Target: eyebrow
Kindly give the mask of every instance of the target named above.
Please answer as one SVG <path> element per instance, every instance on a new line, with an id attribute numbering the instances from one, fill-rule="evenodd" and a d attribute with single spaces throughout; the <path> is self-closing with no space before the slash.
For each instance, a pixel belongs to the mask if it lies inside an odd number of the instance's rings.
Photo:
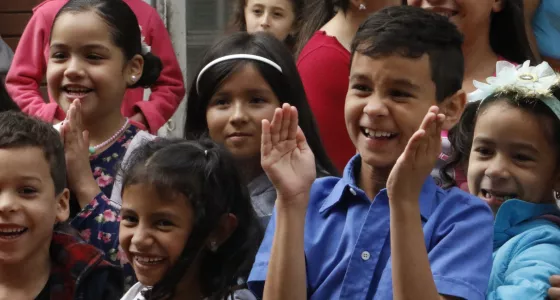
<path id="1" fill-rule="evenodd" d="M 510 146 L 518 149 L 522 149 L 534 152 L 534 153 L 538 153 L 539 152 L 537 148 L 535 148 L 532 144 L 521 142 L 514 142 L 507 144 Z M 485 137 L 477 137 L 473 139 L 473 144 L 476 143 L 480 143 L 490 145 L 496 145 L 496 144 L 492 139 Z"/>
<path id="2" fill-rule="evenodd" d="M 417 85 L 406 79 L 392 79 L 394 80 L 389 80 L 389 81 L 391 84 L 401 86 L 401 87 L 413 90 L 420 90 L 420 86 Z"/>
<path id="3" fill-rule="evenodd" d="M 101 44 L 91 43 L 93 44 L 87 44 L 87 45 L 80 47 L 90 50 L 100 50 L 109 52 L 111 50 L 105 46 Z M 53 43 L 52 45 L 51 43 L 50 49 L 57 48 L 68 48 L 68 46 L 62 43 Z"/>
<path id="4" fill-rule="evenodd" d="M 350 81 L 354 80 L 365 81 L 369 81 L 370 79 L 370 77 L 364 74 L 360 73 L 355 73 L 350 76 Z"/>

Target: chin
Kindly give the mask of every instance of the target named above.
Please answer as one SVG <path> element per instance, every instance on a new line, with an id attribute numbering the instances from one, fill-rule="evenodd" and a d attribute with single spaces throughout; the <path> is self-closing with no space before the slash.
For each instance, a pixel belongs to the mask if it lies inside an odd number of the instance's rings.
<path id="1" fill-rule="evenodd" d="M 362 162 L 374 168 L 383 168 L 381 169 L 391 168 L 395 165 L 397 158 L 395 158 L 393 154 L 382 154 L 372 153 L 369 151 L 360 152 L 361 158 L 362 158 Z"/>

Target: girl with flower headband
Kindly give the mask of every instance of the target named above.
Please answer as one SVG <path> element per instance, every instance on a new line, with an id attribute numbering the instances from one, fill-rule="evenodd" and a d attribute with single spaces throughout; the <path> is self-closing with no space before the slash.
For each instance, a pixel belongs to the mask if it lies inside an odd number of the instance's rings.
<path id="1" fill-rule="evenodd" d="M 497 64 L 496 76 L 488 78 L 487 83 L 473 82 L 478 89 L 469 95 L 469 103 L 458 125 L 449 132 L 453 153 L 444 171 L 461 165 L 467 172 L 469 191 L 488 203 L 495 213 L 493 266 L 486 299 L 545 299 L 550 286 L 549 276 L 560 273 L 560 212 L 552 192 L 560 190 L 560 78 L 546 62 L 534 67 L 529 66 L 529 61 L 518 67 L 500 60 Z M 443 174 L 449 179 L 449 173 Z"/>
<path id="2" fill-rule="evenodd" d="M 218 42 L 206 53 L 196 78 L 190 88 L 186 112 L 185 134 L 187 138 L 208 135 L 215 141 L 224 145 L 232 153 L 241 172 L 244 183 L 248 185 L 253 205 L 264 227 L 268 224 L 276 198 L 276 191 L 260 165 L 261 130 L 261 121 L 272 119 L 275 109 L 286 103 L 296 107 L 300 114 L 299 124 L 306 136 L 316 159 L 318 172 L 321 176 L 337 174 L 336 170 L 326 155 L 298 73 L 290 51 L 272 36 L 264 33 L 249 34 L 245 32 L 239 32 L 225 38 Z"/>
<path id="3" fill-rule="evenodd" d="M 67 118 L 59 128 L 64 142 L 69 187 L 71 191 L 70 208 L 71 225 L 78 230 L 84 239 L 104 252 L 108 260 L 116 265 L 122 263 L 118 248 L 118 202 L 109 200 L 119 164 L 133 140 L 149 134 L 141 132 L 139 128 L 121 114 L 121 105 L 127 88 L 139 86 L 149 86 L 157 80 L 162 66 L 160 59 L 149 53 L 146 47 L 142 46 L 140 29 L 135 14 L 125 2 L 109 0 L 70 0 L 59 12 L 55 18 L 50 39 L 50 55 L 47 67 L 47 81 L 50 94 L 59 106 L 66 112 Z M 132 269 L 126 264 L 127 285 L 134 281 Z"/>

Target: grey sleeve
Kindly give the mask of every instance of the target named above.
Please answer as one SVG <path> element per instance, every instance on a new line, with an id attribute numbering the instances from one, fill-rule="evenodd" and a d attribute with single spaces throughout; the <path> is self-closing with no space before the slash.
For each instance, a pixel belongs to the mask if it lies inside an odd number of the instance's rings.
<path id="1" fill-rule="evenodd" d="M 0 37 L 0 75 L 6 75 L 10 67 L 14 54 L 12 50 Z"/>

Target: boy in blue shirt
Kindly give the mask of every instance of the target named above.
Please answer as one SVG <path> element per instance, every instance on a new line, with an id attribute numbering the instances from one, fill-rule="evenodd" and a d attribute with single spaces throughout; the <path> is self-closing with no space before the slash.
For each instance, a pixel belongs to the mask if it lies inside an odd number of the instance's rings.
<path id="1" fill-rule="evenodd" d="M 455 188 L 445 191 L 439 188 L 429 175 L 441 150 L 441 129 L 448 130 L 459 119 L 465 104 L 465 94 L 461 89 L 464 69 L 460 33 L 445 17 L 413 7 L 402 6 L 384 9 L 368 18 L 360 27 L 353 41 L 350 83 L 345 105 L 345 116 L 348 133 L 359 153 L 348 163 L 342 178 L 322 178 L 314 181 L 313 155 L 297 125 L 297 111 L 287 105 L 277 110 L 271 123 L 263 120 L 262 165 L 277 190 L 276 210 L 255 261 L 248 284 L 256 295 L 268 299 L 463 299 L 484 299 L 492 262 L 492 232 L 493 216 L 488 206 L 479 199 Z"/>

